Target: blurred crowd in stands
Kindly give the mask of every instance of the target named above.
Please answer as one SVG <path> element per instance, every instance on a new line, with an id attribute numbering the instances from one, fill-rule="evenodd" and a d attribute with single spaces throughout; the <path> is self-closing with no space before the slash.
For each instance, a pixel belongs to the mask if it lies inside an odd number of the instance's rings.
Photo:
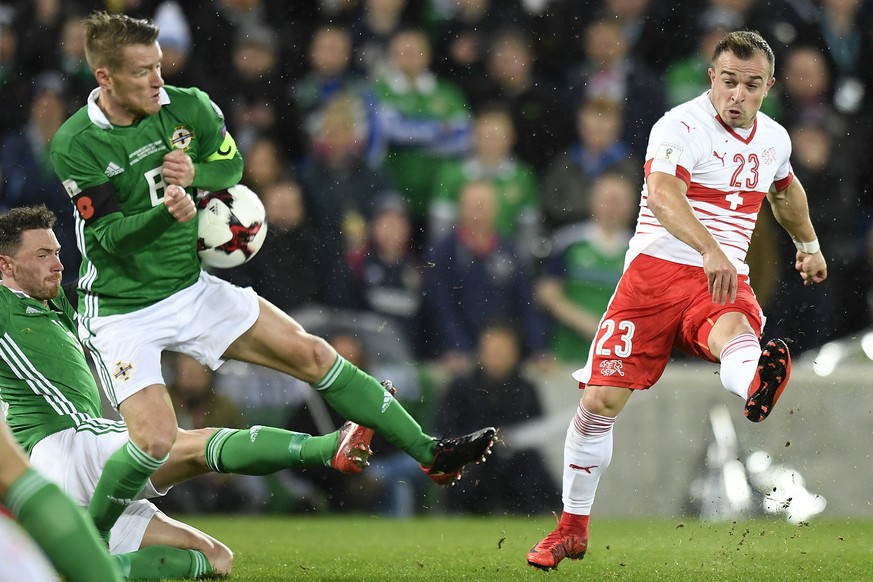
<path id="1" fill-rule="evenodd" d="M 724 31 L 747 28 L 761 32 L 776 52 L 776 82 L 762 109 L 790 130 L 793 168 L 807 189 L 813 220 L 830 268 L 828 283 L 805 288 L 793 268 L 794 246 L 764 206 L 749 256 L 752 283 L 768 318 L 766 335 L 787 337 L 795 354 L 870 326 L 873 279 L 873 203 L 868 190 L 873 170 L 873 0 L 211 0 L 0 0 L 0 209 L 43 202 L 56 211 L 67 283 L 76 278 L 78 264 L 71 204 L 51 168 L 47 147 L 58 126 L 83 103 L 96 85 L 84 57 L 81 17 L 96 8 L 155 20 L 160 26 L 165 83 L 200 87 L 222 110 L 246 162 L 244 180 L 265 202 L 270 230 L 263 250 L 248 265 L 216 274 L 252 288 L 285 311 L 328 313 L 319 331 L 339 342 L 343 333 L 369 371 L 391 363 L 370 361 L 371 337 L 387 330 L 402 343 L 403 358 L 441 370 L 441 389 L 424 373 L 397 383 L 402 398 L 423 404 L 419 417 L 447 431 L 534 419 L 543 411 L 521 369 L 582 365 L 602 311 L 618 279 L 636 215 L 648 131 L 664 111 L 707 90 L 709 55 Z M 336 425 L 328 410 L 308 410 L 312 403 L 286 379 L 265 378 L 255 396 L 238 386 L 253 377 L 225 381 L 224 400 L 212 398 L 214 379 L 170 361 L 178 376 L 174 395 L 184 427 L 259 421 L 253 409 L 283 417 L 269 420 L 303 431 L 302 410 L 316 433 Z M 492 511 L 528 512 L 541 509 L 509 472 L 495 477 L 513 493 L 495 503 L 468 504 Z M 314 508 L 350 502 L 347 495 L 322 496 L 289 479 L 275 487 L 294 491 Z M 388 454 L 373 473 L 407 474 L 407 487 L 421 487 L 413 468 L 396 466 Z M 390 494 L 385 511 L 409 512 L 394 485 L 373 488 L 373 496 Z M 506 463 L 536 464 L 531 451 L 506 449 Z M 474 497 L 493 484 L 482 476 L 457 489 Z M 372 333 L 351 325 L 361 317 L 377 322 Z M 494 351 L 514 354 L 495 364 Z"/>

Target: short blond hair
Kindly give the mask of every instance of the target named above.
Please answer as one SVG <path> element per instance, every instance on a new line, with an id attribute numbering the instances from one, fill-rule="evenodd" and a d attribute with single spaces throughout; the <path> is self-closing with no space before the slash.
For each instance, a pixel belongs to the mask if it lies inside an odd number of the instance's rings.
<path id="1" fill-rule="evenodd" d="M 156 42 L 159 34 L 159 26 L 145 19 L 137 19 L 121 14 L 110 14 L 104 11 L 97 11 L 82 20 L 85 30 L 85 51 L 86 59 L 93 72 L 100 67 L 106 67 L 110 69 L 116 69 L 122 66 L 123 49 L 130 45 L 150 45 Z"/>

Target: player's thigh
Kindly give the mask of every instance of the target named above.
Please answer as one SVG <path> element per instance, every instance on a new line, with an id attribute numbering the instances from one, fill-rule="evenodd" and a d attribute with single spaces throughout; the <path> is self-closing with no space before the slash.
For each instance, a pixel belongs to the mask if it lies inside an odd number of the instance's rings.
<path id="1" fill-rule="evenodd" d="M 713 303 L 708 293 L 701 290 L 695 296 L 690 307 L 685 312 L 677 340 L 677 348 L 691 354 L 713 362 L 718 362 L 720 350 L 726 341 L 745 331 L 750 331 L 757 336 L 761 334 L 765 321 L 764 315 L 753 291 L 746 278 L 741 277 L 738 283 L 737 297 L 734 303 L 724 305 Z"/>
<path id="2" fill-rule="evenodd" d="M 686 277 L 689 267 L 672 263 L 644 255 L 635 258 L 622 277 L 602 319 L 597 333 L 592 342 L 588 364 L 573 376 L 584 385 L 610 386 L 634 389 L 647 389 L 657 381 L 668 363 L 686 301 L 685 294 L 680 283 Z"/>
<path id="3" fill-rule="evenodd" d="M 334 362 L 336 354 L 329 344 L 320 337 L 310 334 L 295 320 L 263 298 L 259 298 L 260 312 L 255 324 L 235 341 L 231 345 L 224 354 L 224 359 L 233 359 L 260 365 L 286 373 L 304 381 L 313 382 L 320 380 Z"/>
<path id="4" fill-rule="evenodd" d="M 84 507 L 89 504 L 97 483 L 109 458 L 130 439 L 123 423 L 106 419 L 87 419 L 76 429 L 67 429 L 48 436 L 35 445 L 31 453 L 31 465 L 44 476 L 59 485 L 75 503 Z M 166 489 L 156 490 L 150 480 L 137 497 L 141 499 L 165 494 Z"/>
<path id="5" fill-rule="evenodd" d="M 230 549 L 223 543 L 195 527 L 172 518 L 159 511 L 152 516 L 145 530 L 140 547 L 145 547 L 153 545 L 163 545 L 185 549 L 197 549 L 204 553 L 217 573 L 228 574 L 231 569 L 233 555 Z"/>
<path id="6" fill-rule="evenodd" d="M 177 423 L 174 408 L 168 392 L 165 386 L 161 384 L 154 384 L 138 391 L 120 403 L 118 408 L 124 419 L 130 434 L 130 439 L 145 453 L 155 458 L 162 458 L 168 454 L 177 436 Z"/>

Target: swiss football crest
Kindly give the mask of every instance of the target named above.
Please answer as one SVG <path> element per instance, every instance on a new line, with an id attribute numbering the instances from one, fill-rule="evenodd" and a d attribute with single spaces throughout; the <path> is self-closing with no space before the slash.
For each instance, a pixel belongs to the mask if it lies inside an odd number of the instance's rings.
<path id="1" fill-rule="evenodd" d="M 172 146 L 177 149 L 185 150 L 189 147 L 194 136 L 193 132 L 182 126 L 180 126 L 175 128 L 171 141 Z"/>
<path id="2" fill-rule="evenodd" d="M 601 375 L 608 377 L 617 374 L 620 376 L 624 376 L 625 375 L 622 369 L 623 363 L 621 360 L 605 360 L 600 363 Z"/>

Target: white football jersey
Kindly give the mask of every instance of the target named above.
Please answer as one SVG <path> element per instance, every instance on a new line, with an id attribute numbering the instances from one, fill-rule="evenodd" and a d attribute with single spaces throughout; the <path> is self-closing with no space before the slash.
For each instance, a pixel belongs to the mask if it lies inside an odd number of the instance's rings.
<path id="1" fill-rule="evenodd" d="M 708 92 L 667 112 L 652 128 L 646 154 L 645 173 L 662 172 L 676 176 L 688 184 L 687 197 L 697 217 L 709 230 L 741 274 L 749 274 L 745 260 L 760 207 L 772 184 L 780 192 L 794 179 L 790 163 L 791 144 L 787 131 L 770 117 L 759 111 L 751 130 L 735 130 L 724 124 L 712 104 Z M 691 247 L 672 236 L 660 223 L 647 206 L 647 188 L 644 183 L 635 235 L 630 243 L 626 264 L 641 253 L 682 264 L 702 266 L 702 256 Z"/>

